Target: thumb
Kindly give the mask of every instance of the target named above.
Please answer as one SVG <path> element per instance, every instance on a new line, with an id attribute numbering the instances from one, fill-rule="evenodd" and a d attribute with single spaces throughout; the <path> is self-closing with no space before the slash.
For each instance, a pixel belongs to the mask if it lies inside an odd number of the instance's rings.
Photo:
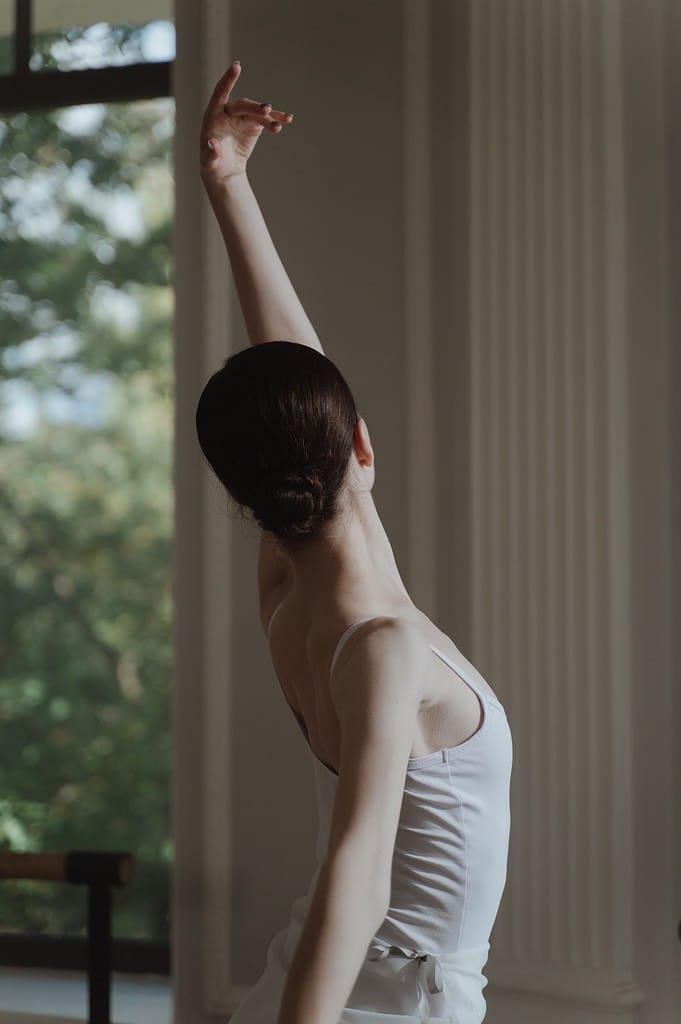
<path id="1" fill-rule="evenodd" d="M 206 142 L 201 151 L 201 161 L 204 167 L 209 169 L 216 165 L 219 161 L 221 156 L 221 148 L 218 140 L 214 137 L 209 137 Z"/>

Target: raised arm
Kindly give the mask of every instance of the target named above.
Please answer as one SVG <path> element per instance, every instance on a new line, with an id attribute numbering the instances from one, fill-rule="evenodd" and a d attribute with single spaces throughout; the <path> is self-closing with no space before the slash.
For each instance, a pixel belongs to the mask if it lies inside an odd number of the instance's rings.
<path id="1" fill-rule="evenodd" d="M 274 134 L 280 134 L 284 126 L 292 121 L 293 116 L 246 98 L 230 98 L 233 87 L 241 73 L 241 64 L 235 60 L 216 85 L 203 117 L 200 141 L 200 166 L 202 180 L 225 242 L 249 339 L 252 345 L 275 340 L 287 340 L 307 345 L 323 352 L 321 343 L 293 287 L 273 242 L 246 173 L 247 161 L 265 127 Z"/>

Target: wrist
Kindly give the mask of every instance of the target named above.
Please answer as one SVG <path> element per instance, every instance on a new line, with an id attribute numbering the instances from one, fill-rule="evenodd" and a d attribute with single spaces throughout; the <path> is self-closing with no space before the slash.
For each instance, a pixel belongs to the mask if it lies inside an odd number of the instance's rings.
<path id="1" fill-rule="evenodd" d="M 227 197 L 231 194 L 238 193 L 246 188 L 250 187 L 246 172 L 244 171 L 222 179 L 216 180 L 208 176 L 201 175 L 204 187 L 209 197 Z"/>

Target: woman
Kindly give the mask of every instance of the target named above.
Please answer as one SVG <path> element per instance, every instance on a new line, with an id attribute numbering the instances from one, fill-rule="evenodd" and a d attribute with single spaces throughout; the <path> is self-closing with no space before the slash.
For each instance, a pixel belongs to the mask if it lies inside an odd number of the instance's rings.
<path id="1" fill-rule="evenodd" d="M 293 115 L 231 94 L 242 68 L 235 60 L 216 86 L 201 124 L 201 176 L 226 244 L 251 346 L 233 356 L 208 380 L 197 407 L 197 429 L 202 451 L 238 507 L 249 509 L 262 529 L 258 569 L 260 611 L 277 678 L 306 738 L 315 772 L 319 815 L 318 864 L 307 894 L 293 904 L 290 923 L 270 943 L 265 972 L 232 1017 L 232 1024 L 331 1024 L 357 1022 L 437 1020 L 479 1024 L 485 1014 L 483 966 L 506 878 L 512 741 L 504 709 L 483 678 L 449 638 L 412 604 L 372 497 L 375 470 L 371 439 L 346 380 L 324 352 L 278 257 L 246 175 L 246 162 L 264 128 L 279 135 Z"/>

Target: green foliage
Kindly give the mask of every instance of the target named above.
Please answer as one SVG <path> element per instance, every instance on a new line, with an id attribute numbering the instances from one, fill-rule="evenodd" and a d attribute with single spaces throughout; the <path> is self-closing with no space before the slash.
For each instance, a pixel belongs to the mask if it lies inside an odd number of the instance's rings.
<path id="1" fill-rule="evenodd" d="M 168 938 L 169 828 L 171 637 L 172 452 L 173 399 L 170 265 L 172 104 L 168 99 L 12 116 L 0 128 L 0 512 L 3 542 L 0 548 L 0 774 L 0 845 L 12 850 L 128 849 L 136 858 L 136 876 L 127 888 L 114 890 L 114 935 L 135 938 Z M 1 929 L 78 935 L 85 932 L 84 890 L 46 883 L 12 882 L 0 886 Z"/>

